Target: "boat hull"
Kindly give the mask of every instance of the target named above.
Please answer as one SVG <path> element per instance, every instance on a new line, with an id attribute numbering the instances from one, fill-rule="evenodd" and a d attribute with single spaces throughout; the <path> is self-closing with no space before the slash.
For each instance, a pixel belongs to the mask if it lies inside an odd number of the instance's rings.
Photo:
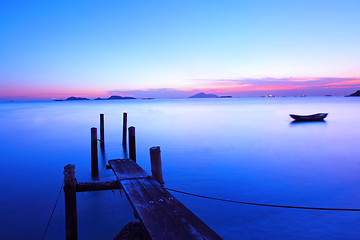
<path id="1" fill-rule="evenodd" d="M 316 113 L 318 114 L 306 115 L 300 115 L 290 114 L 290 118 L 291 117 L 297 121 L 322 121 L 327 117 L 328 113 Z"/>

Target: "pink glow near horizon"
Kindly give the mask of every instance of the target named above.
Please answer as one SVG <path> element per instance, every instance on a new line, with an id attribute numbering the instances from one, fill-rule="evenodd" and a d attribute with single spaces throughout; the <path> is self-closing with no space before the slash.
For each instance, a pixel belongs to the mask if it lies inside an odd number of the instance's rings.
<path id="1" fill-rule="evenodd" d="M 145 89 L 117 90 L 109 91 L 100 89 L 84 88 L 63 88 L 47 86 L 48 87 L 4 87 L 0 89 L 0 99 L 11 98 L 15 100 L 40 100 L 65 99 L 71 96 L 92 98 L 101 97 L 107 97 L 111 95 L 117 95 L 137 97 L 145 97 L 145 96 L 165 98 L 170 97 L 186 97 L 191 95 L 195 92 L 204 92 L 216 94 L 234 94 L 240 96 L 248 92 L 262 92 L 281 91 L 284 96 L 287 91 L 298 90 L 302 90 L 306 95 L 306 90 L 317 89 L 329 90 L 330 89 L 344 89 L 349 88 L 348 95 L 356 87 L 360 88 L 360 77 L 353 78 L 288 78 L 278 79 L 274 78 L 254 79 L 210 80 L 201 80 L 195 84 L 196 88 L 189 86 L 170 89 Z M 167 91 L 167 95 L 161 94 Z"/>
<path id="2" fill-rule="evenodd" d="M 344 87 L 358 85 L 360 86 L 360 80 L 358 79 L 353 80 L 346 81 L 340 82 L 336 82 L 327 84 L 324 86 L 340 86 Z"/>
<path id="3" fill-rule="evenodd" d="M 11 98 L 25 100 L 43 100 L 58 99 L 62 99 L 67 98 L 71 96 L 98 97 L 102 97 L 108 95 L 106 91 L 97 90 L 89 89 L 71 89 L 67 88 L 47 87 L 4 87 L 0 89 L 0 98 Z"/>
<path id="4" fill-rule="evenodd" d="M 326 89 L 349 88 L 360 87 L 360 80 L 359 76 L 354 78 L 290 78 L 278 79 L 274 78 L 256 79 L 212 80 L 205 82 L 201 88 L 212 93 L 219 93 L 236 92 L 243 93 L 241 92 L 260 91 L 283 91 L 285 92 L 291 90 L 305 90 L 317 88 L 317 89 L 321 88 Z"/>

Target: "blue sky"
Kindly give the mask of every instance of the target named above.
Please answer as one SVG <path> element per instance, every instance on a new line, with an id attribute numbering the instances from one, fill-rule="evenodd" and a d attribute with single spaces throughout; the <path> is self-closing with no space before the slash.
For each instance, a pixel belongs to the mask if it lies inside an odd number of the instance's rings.
<path id="1" fill-rule="evenodd" d="M 46 99 L 66 97 L 72 95 L 95 97 L 116 93 L 125 95 L 159 97 L 181 97 L 197 91 L 211 92 L 226 95 L 230 93 L 235 96 L 257 96 L 275 93 L 285 95 L 309 94 L 314 95 L 330 94 L 341 95 L 349 94 L 360 87 L 360 30 L 360 1 L 279 1 L 136 1 L 4 1 L 0 10 L 0 88 L 0 99 Z M 314 88 L 314 78 L 318 82 Z"/>

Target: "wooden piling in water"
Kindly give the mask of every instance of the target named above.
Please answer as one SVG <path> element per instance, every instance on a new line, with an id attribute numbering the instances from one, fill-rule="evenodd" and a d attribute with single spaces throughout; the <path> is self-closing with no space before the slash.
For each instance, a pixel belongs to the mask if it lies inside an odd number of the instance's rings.
<path id="1" fill-rule="evenodd" d="M 133 160 L 135 163 L 136 161 L 136 155 L 135 138 L 135 128 L 136 127 L 132 126 L 128 128 L 129 132 L 129 158 Z"/>
<path id="2" fill-rule="evenodd" d="M 93 127 L 92 129 L 91 127 L 91 170 L 93 178 L 98 176 L 98 158 L 97 141 L 97 128 Z"/>
<path id="3" fill-rule="evenodd" d="M 124 148 L 126 148 L 126 144 L 127 128 L 127 114 L 125 111 L 123 114 L 123 135 L 122 144 Z"/>
<path id="4" fill-rule="evenodd" d="M 69 164 L 64 167 L 64 184 L 65 206 L 65 222 L 66 240 L 78 240 L 77 220 L 77 216 L 76 195 L 76 186 L 77 182 L 75 176 L 75 165 Z"/>
<path id="5" fill-rule="evenodd" d="M 159 182 L 162 187 L 164 187 L 164 183 L 162 170 L 161 157 L 161 153 L 159 145 L 154 147 L 150 148 L 150 152 L 151 168 L 152 176 Z"/>
<path id="6" fill-rule="evenodd" d="M 103 150 L 104 148 L 104 142 L 105 144 L 104 135 L 104 114 L 100 114 L 100 145 Z"/>

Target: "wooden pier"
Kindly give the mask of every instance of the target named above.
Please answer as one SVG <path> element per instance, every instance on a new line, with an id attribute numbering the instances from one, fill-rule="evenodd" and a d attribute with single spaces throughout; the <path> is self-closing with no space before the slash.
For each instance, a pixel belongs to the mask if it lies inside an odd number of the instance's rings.
<path id="1" fill-rule="evenodd" d="M 76 194 L 78 192 L 123 189 L 135 212 L 136 216 L 144 226 L 152 240 L 218 240 L 223 239 L 218 235 L 164 188 L 164 183 L 161 164 L 160 147 L 154 147 L 150 148 L 151 167 L 152 175 L 147 174 L 136 162 L 135 143 L 135 127 L 129 127 L 129 155 L 134 159 L 116 159 L 108 161 L 107 169 L 112 169 L 117 179 L 112 181 L 77 182 L 75 175 L 75 165 L 69 164 L 64 167 L 65 218 L 66 240 L 78 240 Z M 91 155 L 92 176 L 98 177 L 96 128 L 91 128 L 91 144 L 92 148 Z M 101 138 L 104 142 L 104 117 L 102 113 L 101 120 Z M 127 116 L 124 112 L 124 126 L 126 126 Z M 124 128 L 123 137 L 125 133 L 127 129 Z M 105 149 L 102 145 L 100 149 Z"/>
<path id="2" fill-rule="evenodd" d="M 160 185 L 156 179 L 147 173 L 131 159 L 119 159 L 115 160 L 110 160 L 109 163 L 120 183 L 120 184 L 132 206 L 153 240 L 188 240 L 221 239 L 217 234 L 188 209 L 177 199 Z"/>

